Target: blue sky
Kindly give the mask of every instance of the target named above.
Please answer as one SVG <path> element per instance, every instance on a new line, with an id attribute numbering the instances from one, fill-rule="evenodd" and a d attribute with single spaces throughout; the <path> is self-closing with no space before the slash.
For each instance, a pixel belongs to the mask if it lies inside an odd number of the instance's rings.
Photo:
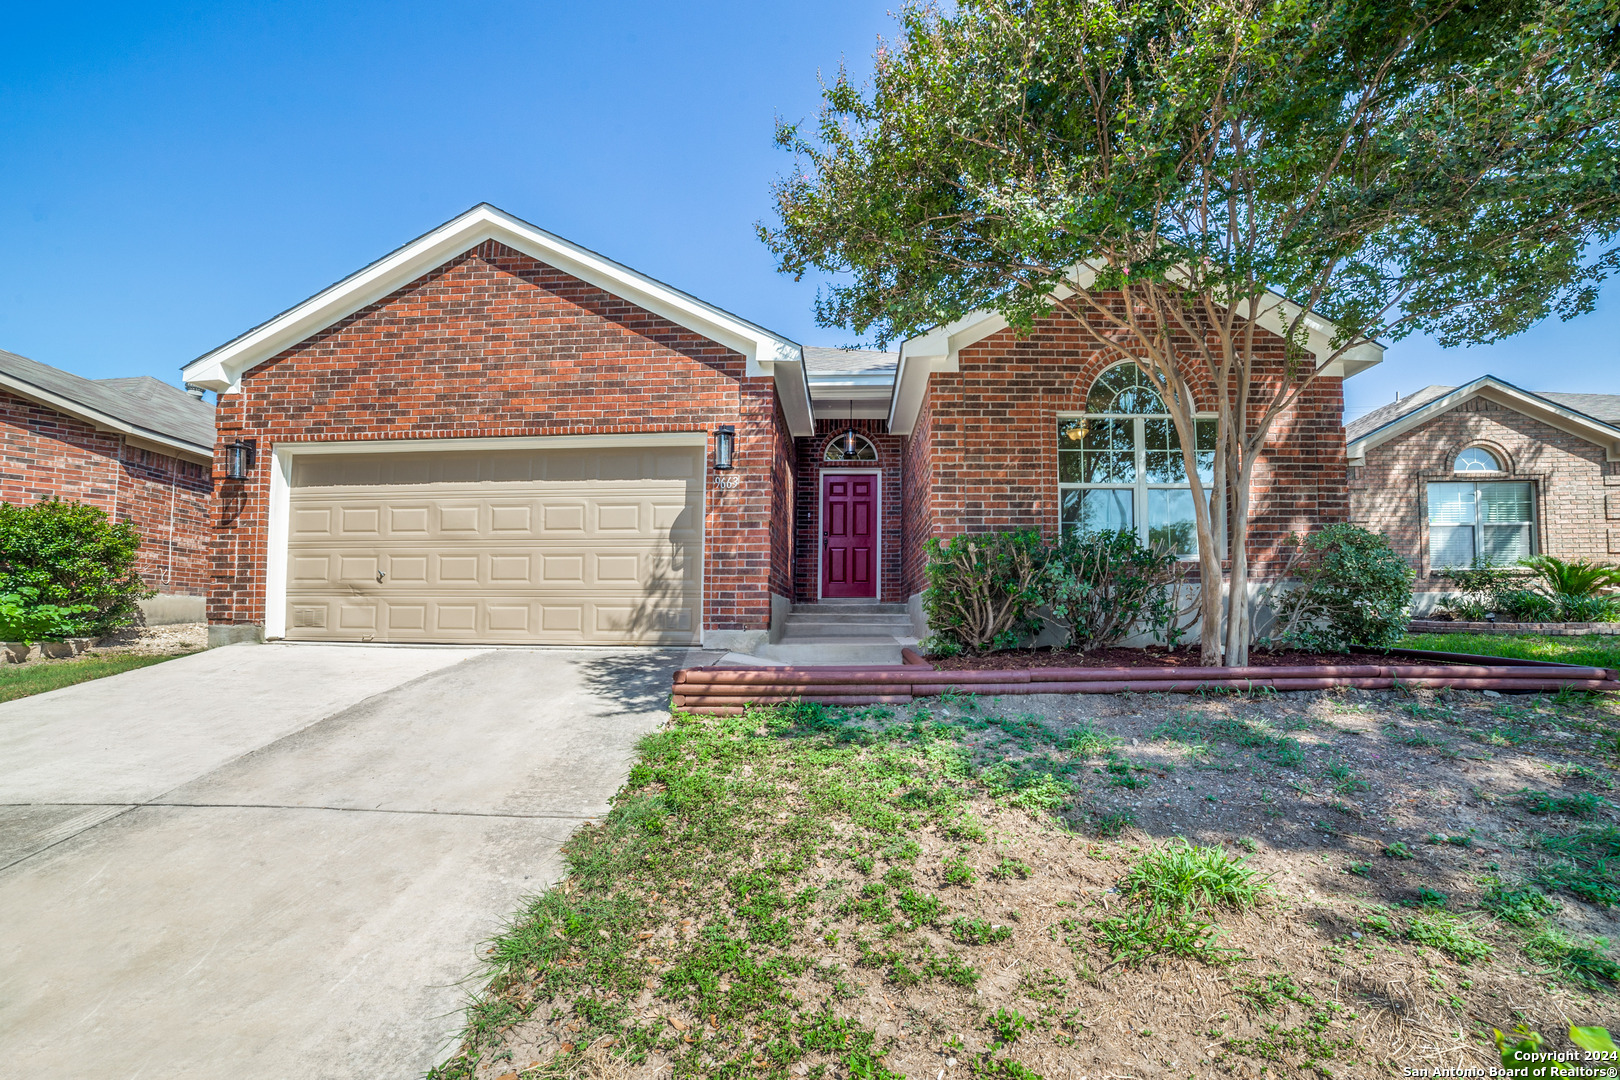
<path id="1" fill-rule="evenodd" d="M 846 334 L 814 325 L 815 284 L 779 276 L 752 228 L 770 213 L 768 183 L 790 163 L 771 143 L 774 118 L 814 115 L 819 71 L 833 72 L 842 57 L 862 71 L 878 36 L 891 30 L 888 0 L 824 0 L 812 6 L 747 3 L 694 5 L 468 0 L 460 3 L 13 5 L 0 54 L 0 347 L 95 378 L 145 373 L 178 382 L 178 366 L 480 201 L 484 200 L 808 344 L 849 344 Z M 1348 417 L 1430 383 L 1460 383 L 1486 371 L 1532 389 L 1620 393 L 1620 288 L 1611 287 L 1598 311 L 1570 324 L 1553 321 L 1494 347 L 1447 350 L 1415 337 L 1393 346 L 1384 365 L 1347 383 Z"/>

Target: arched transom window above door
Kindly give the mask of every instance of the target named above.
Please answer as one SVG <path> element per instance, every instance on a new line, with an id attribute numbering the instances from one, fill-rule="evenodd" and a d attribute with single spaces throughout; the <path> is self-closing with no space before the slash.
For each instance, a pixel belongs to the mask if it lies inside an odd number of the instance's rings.
<path id="1" fill-rule="evenodd" d="M 1181 556 L 1196 556 L 1197 547 L 1192 498 L 1180 439 L 1160 395 L 1136 365 L 1127 361 L 1101 373 L 1088 393 L 1084 415 L 1060 415 L 1057 421 L 1060 509 L 1062 531 L 1134 530 L 1143 543 L 1163 544 Z M 1213 481 L 1216 419 L 1196 419 L 1196 470 L 1206 485 Z"/>
<path id="2" fill-rule="evenodd" d="M 854 432 L 847 432 L 841 434 L 827 444 L 824 453 L 824 461 L 876 461 L 878 456 L 874 444 L 864 436 Z"/>

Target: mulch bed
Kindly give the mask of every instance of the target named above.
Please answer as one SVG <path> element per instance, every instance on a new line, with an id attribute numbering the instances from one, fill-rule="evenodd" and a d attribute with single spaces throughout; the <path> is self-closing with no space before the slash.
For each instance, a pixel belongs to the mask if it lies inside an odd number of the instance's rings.
<path id="1" fill-rule="evenodd" d="M 937 670 L 1010 670 L 1053 667 L 1125 668 L 1165 668 L 1200 667 L 1198 647 L 1183 646 L 1175 649 L 1115 647 L 1086 652 L 1071 649 L 1043 648 L 1011 650 L 980 655 L 966 654 L 946 659 L 927 658 Z M 1339 666 L 1380 662 L 1366 655 L 1281 651 L 1273 653 L 1253 652 L 1250 657 L 1249 667 L 1274 667 Z M 1425 660 L 1426 665 L 1444 662 Z"/>

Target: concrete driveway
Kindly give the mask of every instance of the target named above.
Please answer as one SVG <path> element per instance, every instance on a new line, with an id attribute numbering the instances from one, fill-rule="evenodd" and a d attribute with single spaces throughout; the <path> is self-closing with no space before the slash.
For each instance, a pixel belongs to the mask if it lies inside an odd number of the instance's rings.
<path id="1" fill-rule="evenodd" d="M 663 720 L 672 670 L 689 659 L 682 651 L 573 651 L 267 645 L 228 647 L 0 706 L 0 1077 L 401 1078 L 419 1076 L 448 1053 L 480 949 L 526 896 L 546 888 L 560 873 L 559 845 L 580 822 L 603 814 L 627 770 L 635 742 Z"/>

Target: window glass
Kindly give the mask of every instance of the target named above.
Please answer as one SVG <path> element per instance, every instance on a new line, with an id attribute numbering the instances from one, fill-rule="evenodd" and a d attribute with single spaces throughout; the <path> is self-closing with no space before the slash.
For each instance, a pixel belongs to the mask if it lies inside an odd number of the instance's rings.
<path id="1" fill-rule="evenodd" d="M 852 456 L 845 456 L 845 439 L 842 434 L 827 444 L 823 459 L 830 461 L 874 461 L 878 459 L 874 445 L 867 439 L 857 433 L 856 438 L 856 453 Z"/>
<path id="2" fill-rule="evenodd" d="M 1059 419 L 1057 427 L 1061 527 L 1066 531 L 1133 529 L 1143 543 L 1163 544 L 1179 555 L 1197 554 L 1194 509 L 1180 437 L 1157 392 L 1139 369 L 1128 361 L 1102 372 L 1088 392 L 1086 417 Z M 1212 418 L 1195 420 L 1195 466 L 1203 482 L 1213 483 L 1217 424 Z"/>
<path id="3" fill-rule="evenodd" d="M 1197 553 L 1197 537 L 1192 495 L 1189 489 L 1150 489 L 1148 493 L 1148 527 L 1150 544 L 1165 546 L 1178 555 L 1192 555 Z"/>
<path id="4" fill-rule="evenodd" d="M 1427 486 L 1430 530 L 1430 567 L 1436 569 L 1472 565 L 1477 553 L 1494 565 L 1509 564 L 1534 554 L 1534 496 L 1529 482 L 1482 482 L 1474 483 L 1434 483 Z"/>
<path id="5" fill-rule="evenodd" d="M 1135 523 L 1131 489 L 1064 490 L 1062 502 L 1064 531 L 1109 531 L 1134 529 Z"/>
<path id="6" fill-rule="evenodd" d="M 1088 394 L 1086 408 L 1087 413 L 1165 414 L 1166 410 L 1159 395 L 1143 373 L 1134 363 L 1126 362 L 1108 369 L 1097 378 Z"/>
<path id="7" fill-rule="evenodd" d="M 1454 463 L 1454 471 L 1459 473 L 1474 472 L 1498 472 L 1503 471 L 1496 457 L 1484 448 L 1474 447 L 1459 454 Z"/>

